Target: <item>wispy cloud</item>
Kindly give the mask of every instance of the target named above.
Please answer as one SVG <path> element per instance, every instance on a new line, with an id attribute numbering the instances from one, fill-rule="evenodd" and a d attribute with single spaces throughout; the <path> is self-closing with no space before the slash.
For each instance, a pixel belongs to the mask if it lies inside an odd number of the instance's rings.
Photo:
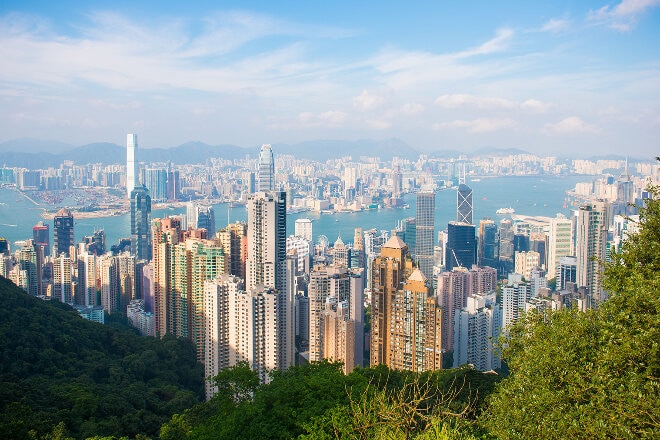
<path id="1" fill-rule="evenodd" d="M 503 98 L 486 96 L 479 96 L 468 94 L 453 94 L 449 95 L 440 95 L 434 102 L 435 105 L 446 109 L 469 109 L 492 110 L 509 110 L 520 109 L 537 113 L 545 112 L 551 105 L 535 99 L 529 99 L 519 103 L 519 102 Z"/>
<path id="2" fill-rule="evenodd" d="M 544 125 L 544 133 L 549 134 L 587 133 L 599 133 L 601 130 L 596 126 L 585 123 L 581 118 L 574 116 L 570 117 L 567 117 L 556 123 L 549 123 Z"/>
<path id="3" fill-rule="evenodd" d="M 476 133 L 481 133 L 492 132 L 502 130 L 515 129 L 518 125 L 515 120 L 508 118 L 503 118 L 499 119 L 495 118 L 478 118 L 473 120 L 456 120 L 448 122 L 437 123 L 433 125 L 433 130 L 456 129 L 464 129 L 469 132 Z"/>
<path id="4" fill-rule="evenodd" d="M 386 99 L 385 97 L 379 94 L 370 93 L 369 91 L 363 90 L 361 94 L 353 98 L 353 107 L 361 111 L 366 111 L 373 110 L 381 106 L 385 103 Z"/>
<path id="5" fill-rule="evenodd" d="M 541 32 L 547 32 L 556 33 L 561 32 L 567 30 L 570 26 L 568 20 L 562 19 L 554 19 L 554 18 L 547 21 L 539 30 Z"/>
<path id="6" fill-rule="evenodd" d="M 343 124 L 347 119 L 347 114 L 341 111 L 331 110 L 333 111 L 328 111 L 317 114 L 310 112 L 301 113 L 298 117 L 299 122 L 305 127 L 319 127 L 338 126 Z"/>
<path id="7" fill-rule="evenodd" d="M 615 6 L 606 5 L 595 11 L 591 10 L 587 16 L 588 20 L 598 24 L 603 24 L 615 29 L 623 31 L 630 31 L 635 25 L 640 16 L 647 12 L 651 8 L 656 7 L 660 5 L 660 0 L 623 0 Z"/>

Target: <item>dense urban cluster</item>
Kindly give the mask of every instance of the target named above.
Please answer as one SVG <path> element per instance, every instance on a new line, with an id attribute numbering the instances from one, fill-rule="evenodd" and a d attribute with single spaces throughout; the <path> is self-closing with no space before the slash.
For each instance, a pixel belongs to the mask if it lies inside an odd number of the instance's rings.
<path id="1" fill-rule="evenodd" d="M 52 197 L 52 190 L 94 194 L 98 208 L 130 211 L 131 235 L 109 248 L 102 229 L 76 244 L 74 237 L 75 218 L 81 212 L 63 208 L 52 215 L 53 245 L 48 221 L 33 227 L 33 238 L 14 244 L 0 238 L 0 273 L 32 295 L 74 305 L 85 318 L 102 322 L 107 313 L 125 316 L 143 335 L 161 337 L 172 335 L 192 340 L 207 377 L 216 377 L 222 370 L 247 362 L 264 384 L 271 380 L 271 372 L 311 361 L 331 360 L 342 362 L 346 375 L 356 367 L 383 364 L 393 369 L 420 372 L 471 364 L 479 371 L 497 370 L 503 365 L 493 342 L 527 311 L 571 308 L 584 311 L 598 307 L 609 295 L 602 282 L 602 265 L 638 227 L 637 209 L 649 196 L 647 184 L 660 181 L 656 166 L 639 162 L 632 172 L 624 161 L 565 161 L 522 154 L 495 158 L 394 160 L 385 164 L 374 158 L 341 158 L 324 164 L 287 157 L 275 158 L 271 146 L 263 145 L 257 160 L 214 160 L 207 165 L 139 164 L 137 135 L 127 135 L 127 164 L 110 166 L 63 164 L 58 170 L 1 169 L 0 182 L 30 194 Z M 570 174 L 610 175 L 575 187 L 566 196 L 575 206 L 574 216 L 545 217 L 521 215 L 503 207 L 501 220 L 473 218 L 473 195 L 469 181 L 491 175 Z M 415 216 L 402 219 L 393 231 L 357 228 L 351 243 L 314 238 L 311 219 L 297 219 L 294 231 L 286 231 L 286 213 L 293 211 L 351 211 L 404 206 L 404 194 L 416 194 Z M 435 221 L 435 195 L 439 187 L 456 189 L 456 219 L 440 229 Z M 248 220 L 219 227 L 210 200 L 246 205 Z M 187 215 L 158 218 L 151 217 L 152 203 L 187 201 Z M 208 400 L 218 391 L 210 380 L 205 387 Z M 90 203 L 82 196 L 80 208 Z"/>

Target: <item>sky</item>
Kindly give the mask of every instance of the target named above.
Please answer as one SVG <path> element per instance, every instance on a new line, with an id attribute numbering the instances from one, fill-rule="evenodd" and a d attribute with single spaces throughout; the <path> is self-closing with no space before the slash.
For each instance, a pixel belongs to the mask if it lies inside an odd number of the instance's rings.
<path id="1" fill-rule="evenodd" d="M 483 147 L 518 148 L 537 154 L 628 155 L 647 158 L 660 155 L 660 0 L 530 2 L 526 1 L 382 1 L 196 1 L 192 2 L 124 1 L 103 2 L 4 0 L 0 6 L 0 142 L 21 138 L 53 140 L 79 145 L 95 142 L 125 143 L 126 133 L 138 133 L 140 147 L 171 147 L 190 141 L 251 147 L 266 143 L 293 143 L 310 140 L 401 139 L 420 151 L 456 150 L 469 152 Z"/>

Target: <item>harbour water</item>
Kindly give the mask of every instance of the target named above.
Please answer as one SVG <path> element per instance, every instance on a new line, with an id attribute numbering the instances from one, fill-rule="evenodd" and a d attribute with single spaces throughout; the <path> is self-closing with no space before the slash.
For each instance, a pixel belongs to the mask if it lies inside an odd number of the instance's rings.
<path id="1" fill-rule="evenodd" d="M 591 180 L 586 176 L 555 177 L 551 176 L 505 177 L 483 178 L 478 181 L 467 181 L 473 190 L 473 217 L 476 225 L 482 217 L 490 217 L 496 221 L 503 217 L 496 214 L 497 208 L 512 207 L 516 214 L 537 215 L 554 217 L 557 213 L 570 214 L 570 206 L 564 208 L 566 190 L 574 188 L 577 182 Z M 415 195 L 405 195 L 404 202 L 409 205 L 408 209 L 382 209 L 348 213 L 320 214 L 312 211 L 287 215 L 287 235 L 293 234 L 295 220 L 299 218 L 310 218 L 313 222 L 313 234 L 315 242 L 320 235 L 325 235 L 332 244 L 340 235 L 345 243 L 353 242 L 354 228 L 392 230 L 401 219 L 415 216 Z M 15 241 L 32 238 L 32 227 L 40 221 L 50 224 L 52 244 L 52 221 L 43 220 L 40 216 L 43 207 L 37 206 L 14 189 L 0 188 L 0 237 L 6 237 L 12 244 L 13 250 Z M 114 244 L 121 238 L 130 236 L 130 214 L 118 216 L 75 220 L 74 230 L 76 242 L 81 241 L 83 236 L 92 234 L 95 229 L 105 229 L 107 247 Z M 449 221 L 456 220 L 456 191 L 452 189 L 438 191 L 436 198 L 436 233 L 446 228 Z M 227 204 L 214 205 L 217 228 L 224 227 L 228 222 L 247 221 L 246 207 L 242 206 L 230 208 Z M 152 211 L 152 218 L 185 214 L 185 208 L 170 208 Z M 48 206 L 49 211 L 56 207 Z"/>

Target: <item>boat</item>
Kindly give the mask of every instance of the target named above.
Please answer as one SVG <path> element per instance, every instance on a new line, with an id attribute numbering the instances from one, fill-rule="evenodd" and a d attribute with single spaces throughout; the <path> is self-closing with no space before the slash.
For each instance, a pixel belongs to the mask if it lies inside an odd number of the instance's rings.
<path id="1" fill-rule="evenodd" d="M 515 213 L 515 211 L 513 208 L 509 207 L 510 208 L 501 208 L 496 211 L 496 214 L 501 215 L 506 215 Z"/>

